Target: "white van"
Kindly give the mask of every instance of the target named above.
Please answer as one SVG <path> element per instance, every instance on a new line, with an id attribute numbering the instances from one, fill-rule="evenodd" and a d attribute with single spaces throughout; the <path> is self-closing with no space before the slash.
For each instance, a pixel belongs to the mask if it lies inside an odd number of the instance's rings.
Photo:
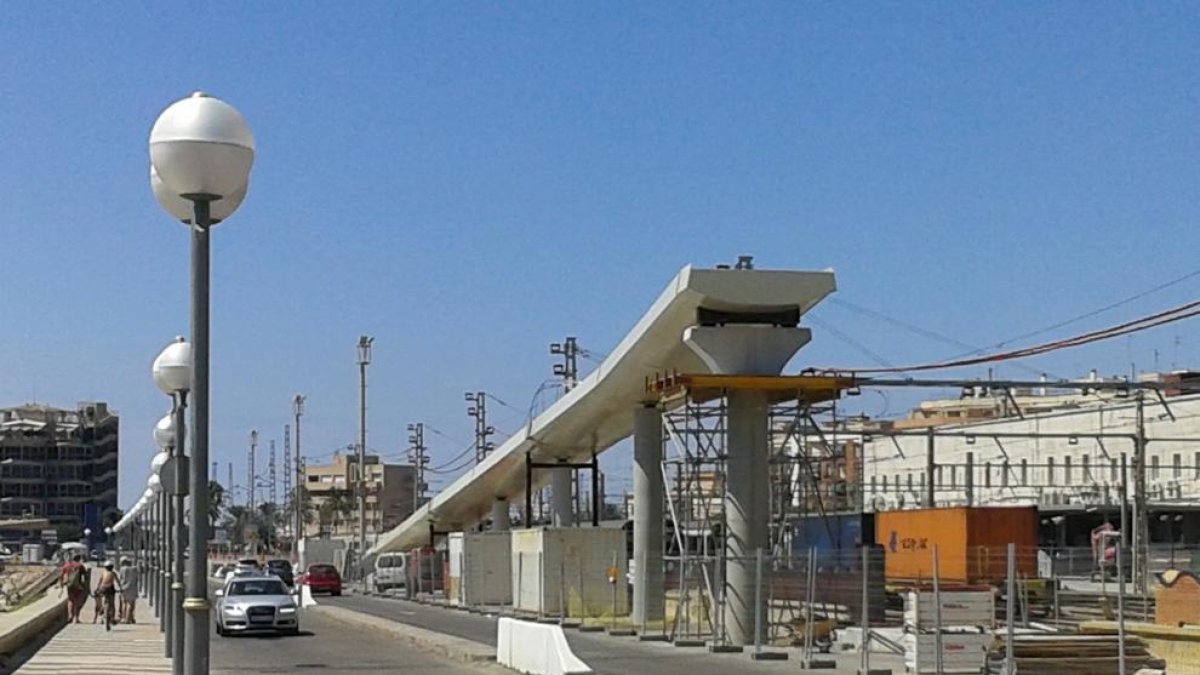
<path id="1" fill-rule="evenodd" d="M 383 553 L 376 558 L 374 566 L 374 591 L 381 593 L 392 588 L 402 588 L 406 585 L 407 575 L 407 555 L 403 553 Z"/>

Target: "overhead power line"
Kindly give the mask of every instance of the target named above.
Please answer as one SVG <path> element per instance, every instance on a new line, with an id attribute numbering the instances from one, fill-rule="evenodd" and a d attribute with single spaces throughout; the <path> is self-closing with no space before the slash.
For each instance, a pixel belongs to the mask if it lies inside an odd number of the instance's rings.
<path id="1" fill-rule="evenodd" d="M 1200 299 L 1163 311 L 1103 329 L 1085 333 L 1075 336 L 1023 348 L 968 358 L 958 358 L 937 362 L 901 367 L 873 368 L 833 368 L 828 370 L 847 372 L 877 373 L 933 370 L 992 363 L 1033 356 L 1135 333 L 1200 315 Z"/>

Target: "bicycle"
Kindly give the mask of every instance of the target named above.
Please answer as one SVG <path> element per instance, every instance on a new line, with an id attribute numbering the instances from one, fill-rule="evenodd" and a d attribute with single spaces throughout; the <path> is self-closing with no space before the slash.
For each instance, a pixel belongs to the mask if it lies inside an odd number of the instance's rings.
<path id="1" fill-rule="evenodd" d="M 116 622 L 116 610 L 115 605 L 116 589 L 97 591 L 95 595 L 96 601 L 102 603 L 102 612 L 104 616 L 105 631 L 111 631 L 113 626 Z"/>

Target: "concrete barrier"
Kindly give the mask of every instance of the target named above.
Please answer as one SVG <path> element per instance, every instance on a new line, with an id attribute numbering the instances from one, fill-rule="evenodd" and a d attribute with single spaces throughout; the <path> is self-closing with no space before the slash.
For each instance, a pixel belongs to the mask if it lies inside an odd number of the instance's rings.
<path id="1" fill-rule="evenodd" d="M 574 655 L 560 626 L 536 623 L 509 618 L 501 618 L 498 623 L 497 636 L 497 660 L 499 664 L 529 675 L 580 675 L 594 673 L 590 667 Z"/>
<path id="2" fill-rule="evenodd" d="M 57 597 L 52 592 L 15 612 L 0 614 L 0 655 L 7 656 L 15 653 L 22 648 L 32 643 L 35 638 L 42 633 L 65 625 L 67 616 L 64 598 Z"/>

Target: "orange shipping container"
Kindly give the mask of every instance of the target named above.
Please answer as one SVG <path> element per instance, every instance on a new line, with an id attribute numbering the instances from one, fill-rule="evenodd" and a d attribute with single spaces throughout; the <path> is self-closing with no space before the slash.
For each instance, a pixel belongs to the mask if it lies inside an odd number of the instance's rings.
<path id="1" fill-rule="evenodd" d="M 885 577 L 888 582 L 930 582 L 933 576 L 933 546 L 938 546 L 940 581 L 952 583 L 998 583 L 1007 577 L 1007 545 L 1012 542 L 1017 547 L 1016 574 L 1032 578 L 1037 576 L 1038 513 L 1035 507 L 958 507 L 880 512 L 875 514 L 876 540 L 885 550 Z"/>

